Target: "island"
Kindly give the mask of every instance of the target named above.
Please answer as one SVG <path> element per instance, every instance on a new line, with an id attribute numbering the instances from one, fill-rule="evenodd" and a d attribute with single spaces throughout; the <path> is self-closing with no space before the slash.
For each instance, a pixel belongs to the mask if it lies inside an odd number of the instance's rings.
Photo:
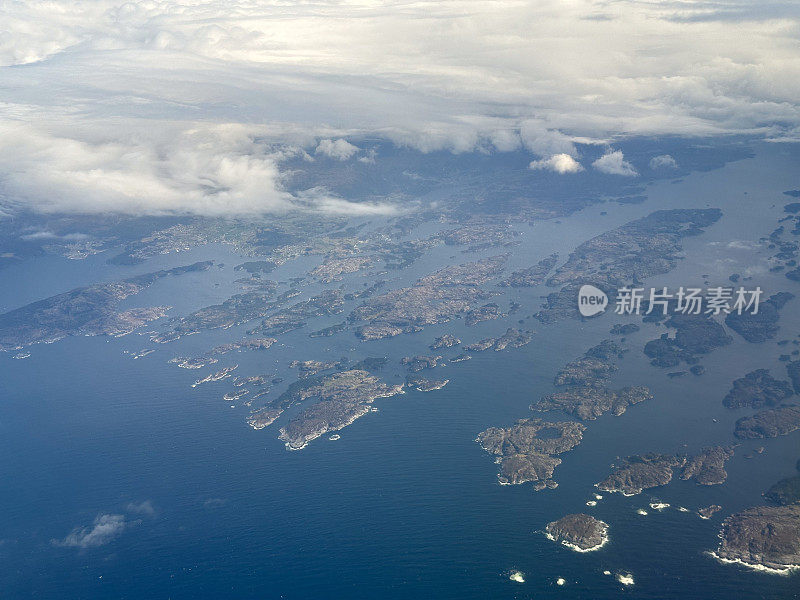
<path id="1" fill-rule="evenodd" d="M 610 340 L 605 340 L 596 346 L 590 349 L 581 357 L 569 363 L 556 375 L 554 383 L 558 390 L 545 396 L 530 406 L 531 410 L 541 412 L 560 410 L 583 420 L 594 420 L 608 411 L 619 417 L 631 406 L 652 398 L 649 389 L 643 386 L 635 386 L 614 390 L 608 387 L 610 376 L 617 370 L 616 361 L 624 354 L 624 348 Z"/>
<path id="2" fill-rule="evenodd" d="M 421 377 L 408 377 L 406 380 L 406 386 L 421 392 L 428 392 L 441 389 L 449 383 L 449 379 L 439 380 L 433 380 Z"/>
<path id="3" fill-rule="evenodd" d="M 558 254 L 552 254 L 534 265 L 525 269 L 512 272 L 509 277 L 503 280 L 498 284 L 502 287 L 522 288 L 523 287 L 535 287 L 543 284 L 547 276 L 555 265 L 558 259 Z"/>
<path id="4" fill-rule="evenodd" d="M 429 346 L 431 350 L 454 347 L 461 344 L 461 340 L 455 336 L 448 334 L 446 334 L 436 338 L 433 343 Z"/>
<path id="5" fill-rule="evenodd" d="M 706 520 L 711 519 L 711 517 L 722 509 L 721 505 L 713 504 L 708 506 L 699 508 L 697 512 L 699 517 Z"/>
<path id="6" fill-rule="evenodd" d="M 565 318 L 580 318 L 576 301 L 578 290 L 583 284 L 591 284 L 606 292 L 611 297 L 616 297 L 616 290 L 625 285 L 671 271 L 682 257 L 681 241 L 688 236 L 698 235 L 721 218 L 722 211 L 715 209 L 677 209 L 656 211 L 647 216 L 616 228 L 579 245 L 570 255 L 568 259 L 546 282 L 549 287 L 561 287 L 560 291 L 548 294 L 544 307 L 535 315 L 540 321 L 549 322 Z"/>
<path id="7" fill-rule="evenodd" d="M 794 298 L 793 294 L 786 292 L 779 292 L 760 304 L 758 312 L 754 314 L 749 311 L 745 311 L 740 314 L 732 312 L 726 317 L 725 323 L 747 341 L 753 343 L 760 343 L 775 337 L 778 331 L 779 312 L 789 300 Z"/>
<path id="8" fill-rule="evenodd" d="M 118 306 L 121 301 L 140 292 L 165 277 L 182 275 L 188 273 L 206 271 L 211 267 L 213 261 L 203 261 L 188 265 L 147 273 L 112 283 L 101 283 L 79 288 L 32 303 L 0 315 L 0 350 L 10 351 L 38 343 L 49 343 L 68 336 L 83 335 L 102 335 L 119 336 L 127 334 L 147 323 L 165 316 L 169 307 L 161 306 L 119 310 Z"/>
<path id="9" fill-rule="evenodd" d="M 800 406 L 792 405 L 785 405 L 780 407 L 759 412 L 752 416 L 739 419 L 736 423 L 734 433 L 737 438 L 744 439 L 771 438 L 787 434 L 800 429 Z"/>
<path id="10" fill-rule="evenodd" d="M 480 289 L 482 285 L 499 275 L 504 268 L 508 255 L 500 255 L 471 263 L 447 267 L 420 279 L 412 286 L 390 291 L 367 300 L 352 311 L 349 318 L 351 322 L 366 321 L 368 324 L 358 327 L 357 334 L 363 340 L 380 339 L 417 331 L 427 325 L 448 322 L 457 315 L 465 313 L 478 306 L 479 302 L 487 300 L 493 293 Z"/>
<path id="11" fill-rule="evenodd" d="M 508 428 L 491 427 L 477 435 L 476 441 L 485 451 L 495 456 L 500 468 L 498 479 L 500 483 L 515 485 L 533 481 L 535 489 L 553 488 L 557 485 L 552 479 L 553 472 L 562 460 L 554 455 L 562 454 L 571 450 L 581 442 L 585 426 L 572 421 L 560 422 L 548 422 L 541 419 L 521 419 Z"/>
<path id="12" fill-rule="evenodd" d="M 763 506 L 753 507 L 725 518 L 720 534 L 721 542 L 717 550 L 712 554 L 722 562 L 739 564 L 755 569 L 778 573 L 786 573 L 800 568 L 800 504 L 773 507 Z"/>
<path id="13" fill-rule="evenodd" d="M 672 368 L 683 362 L 694 365 L 698 360 L 697 355 L 703 355 L 709 353 L 715 349 L 730 344 L 732 339 L 723 326 L 710 315 L 702 314 L 698 315 L 677 313 L 666 320 L 665 325 L 676 330 L 674 337 L 664 334 L 659 338 L 648 342 L 644 348 L 644 352 L 651 360 L 652 365 L 664 368 Z M 645 320 L 658 321 L 662 319 L 663 315 L 645 317 Z M 675 303 L 670 302 L 670 307 L 675 308 Z"/>
<path id="14" fill-rule="evenodd" d="M 371 404 L 377 399 L 389 397 L 403 393 L 403 385 L 388 385 L 366 371 L 354 369 L 333 374 L 298 392 L 302 398 L 318 397 L 320 401 L 304 409 L 280 429 L 278 438 L 283 441 L 288 450 L 301 450 L 311 441 L 330 432 L 339 431 L 370 411 Z"/>
<path id="15" fill-rule="evenodd" d="M 486 338 L 472 344 L 465 346 L 466 350 L 472 352 L 479 352 L 491 349 L 497 351 L 501 351 L 507 348 L 519 348 L 529 344 L 533 337 L 533 332 L 509 328 L 503 335 L 497 338 Z"/>
<path id="16" fill-rule="evenodd" d="M 767 369 L 758 369 L 747 374 L 743 377 L 735 380 L 732 388 L 722 401 L 727 408 L 740 408 L 745 407 L 760 408 L 764 406 L 770 407 L 779 405 L 795 394 L 789 382 L 773 378 Z"/>
<path id="17" fill-rule="evenodd" d="M 559 543 L 577 552 L 587 552 L 599 550 L 609 541 L 609 528 L 608 524 L 587 514 L 579 513 L 567 515 L 555 521 L 548 523 L 545 528 L 545 536 L 549 539 Z"/>
<path id="18" fill-rule="evenodd" d="M 412 357 L 403 357 L 400 362 L 411 372 L 418 372 L 422 370 L 434 368 L 438 365 L 442 359 L 441 355 L 434 356 L 419 355 Z"/>
<path id="19" fill-rule="evenodd" d="M 346 369 L 327 375 L 319 375 L 296 381 L 284 392 L 265 406 L 252 410 L 247 422 L 255 429 L 262 429 L 269 426 L 291 407 L 309 401 L 314 401 L 291 418 L 279 431 L 279 436 L 288 450 L 299 450 L 315 439 L 328 433 L 340 430 L 372 410 L 371 404 L 377 399 L 394 396 L 403 393 L 403 384 L 387 384 L 371 373 L 370 369 L 379 370 L 385 363 L 385 359 L 366 359 Z"/>
<path id="20" fill-rule="evenodd" d="M 636 495 L 647 489 L 665 485 L 671 482 L 675 471 L 678 471 L 680 478 L 684 480 L 692 480 L 701 485 L 717 485 L 722 483 L 728 478 L 723 464 L 733 456 L 734 451 L 732 447 L 715 446 L 703 449 L 699 454 L 692 456 L 650 453 L 627 457 L 612 472 L 607 478 L 595 485 L 598 489 L 609 492 L 620 493 L 626 496 Z"/>

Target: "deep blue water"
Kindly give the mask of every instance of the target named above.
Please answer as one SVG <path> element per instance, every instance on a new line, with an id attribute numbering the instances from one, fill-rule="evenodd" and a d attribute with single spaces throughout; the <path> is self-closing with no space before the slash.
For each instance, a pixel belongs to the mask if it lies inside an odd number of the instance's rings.
<path id="1" fill-rule="evenodd" d="M 729 478 L 723 486 L 703 487 L 679 481 L 632 498 L 608 495 L 593 508 L 584 506 L 616 457 L 648 451 L 693 451 L 709 443 L 730 443 L 733 422 L 747 412 L 727 412 L 720 403 L 732 379 L 762 365 L 783 376 L 777 357 L 785 351 L 771 342 L 753 347 L 740 339 L 704 359 L 707 375 L 671 380 L 647 363 L 640 347 L 662 331 L 652 324 L 628 339 L 631 351 L 622 362 L 618 384 L 649 384 L 656 397 L 617 418 L 607 416 L 589 424 L 583 441 L 554 472 L 559 488 L 536 493 L 528 486 L 498 486 L 494 462 L 473 440 L 480 430 L 528 416 L 528 404 L 549 390 L 557 368 L 606 336 L 615 319 L 610 315 L 587 322 L 544 326 L 528 318 L 524 327 L 537 330 L 534 342 L 519 350 L 483 353 L 431 373 L 451 378 L 447 388 L 428 394 L 413 392 L 376 402 L 378 409 L 342 431 L 337 443 L 321 437 L 301 452 L 285 452 L 274 428 L 254 432 L 243 422 L 248 410 L 221 400 L 228 384 L 189 385 L 207 370 L 187 371 L 166 363 L 172 356 L 198 353 L 217 343 L 237 338 L 248 326 L 182 338 L 137 361 L 124 352 L 151 346 L 146 335 L 107 338 L 73 338 L 35 347 L 26 361 L 0 355 L 0 539 L 0 598 L 288 598 L 460 598 L 797 598 L 800 576 L 781 577 L 718 564 L 704 552 L 715 547 L 722 517 L 760 502 L 762 490 L 791 473 L 800 454 L 800 432 L 779 439 L 744 443 L 728 466 Z M 683 183 L 653 185 L 645 205 L 600 205 L 558 222 L 521 227 L 526 237 L 509 266 L 526 265 L 558 249 L 564 258 L 571 248 L 595 234 L 662 207 L 720 205 L 726 217 L 704 235 L 686 242 L 687 260 L 653 285 L 693 285 L 706 272 L 719 280 L 748 266 L 769 291 L 800 289 L 797 284 L 764 272 L 764 262 L 729 247 L 731 240 L 754 240 L 770 232 L 785 200 L 779 192 L 792 188 L 796 156 L 780 146 L 765 146 L 756 158 L 688 177 Z M 226 267 L 160 281 L 125 305 L 171 304 L 178 315 L 229 296 L 237 258 L 225 248 L 212 246 L 127 268 L 106 266 L 104 255 L 75 263 L 47 256 L 1 273 L 0 304 L 6 309 L 86 283 L 211 257 Z M 389 340 L 361 344 L 349 331 L 330 339 L 308 340 L 307 331 L 343 320 L 336 316 L 285 336 L 269 351 L 225 355 L 219 365 L 238 363 L 241 374 L 274 373 L 292 380 L 289 360 L 388 354 L 387 379 L 402 377 L 399 356 L 422 353 L 434 336 L 453 331 L 467 342 L 503 332 L 509 323 L 494 321 L 467 329 L 460 321 Z M 579 554 L 546 540 L 538 531 L 551 519 L 584 510 L 611 524 L 611 542 L 598 552 Z M 102 546 L 83 549 L 53 544 L 101 514 L 122 514 L 127 524 L 121 534 Z M 401 274 L 398 285 L 463 255 L 444 247 Z M 800 298 L 786 307 L 779 338 L 800 334 Z M 534 313 L 544 289 L 507 292 L 523 303 L 520 319 Z M 693 511 L 714 502 L 725 507 L 713 520 L 700 520 Z M 668 510 L 637 515 L 654 497 L 673 505 Z M 625 588 L 602 571 L 633 573 L 635 585 Z M 287 266 L 273 275 L 279 280 L 309 267 L 308 263 Z M 149 500 L 155 511 L 146 515 L 127 506 Z M 525 572 L 525 584 L 508 581 L 510 568 Z M 760 444 L 768 451 L 749 460 L 743 456 Z"/>

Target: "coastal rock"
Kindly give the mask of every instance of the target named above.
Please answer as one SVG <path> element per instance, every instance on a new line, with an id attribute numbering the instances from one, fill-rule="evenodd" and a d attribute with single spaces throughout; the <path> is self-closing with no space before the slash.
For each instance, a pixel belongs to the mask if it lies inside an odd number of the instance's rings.
<path id="1" fill-rule="evenodd" d="M 755 568 L 759 567 L 773 570 L 782 571 L 800 567 L 800 504 L 775 507 L 758 506 L 750 508 L 730 516 L 724 521 L 720 535 L 722 541 L 715 554 L 721 560 L 739 562 Z"/>
<path id="2" fill-rule="evenodd" d="M 719 505 L 713 504 L 708 506 L 698 509 L 698 514 L 701 518 L 706 519 L 710 519 L 714 514 L 723 508 Z"/>
<path id="3" fill-rule="evenodd" d="M 600 549 L 608 540 L 608 534 L 609 528 L 608 524 L 589 515 L 580 513 L 567 515 L 555 521 L 548 523 L 545 529 L 545 535 L 550 539 L 577 551 L 586 552 Z"/>

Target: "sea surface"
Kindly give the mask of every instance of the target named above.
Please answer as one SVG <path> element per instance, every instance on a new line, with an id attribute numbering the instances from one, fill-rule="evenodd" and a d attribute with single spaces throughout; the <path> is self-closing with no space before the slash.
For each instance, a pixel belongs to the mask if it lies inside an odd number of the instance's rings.
<path id="1" fill-rule="evenodd" d="M 733 379 L 762 366 L 785 378 L 777 341 L 800 335 L 800 284 L 767 272 L 768 250 L 754 243 L 773 230 L 788 198 L 780 193 L 800 187 L 796 146 L 761 143 L 753 158 L 648 187 L 646 203 L 627 205 L 604 203 L 557 221 L 518 226 L 523 238 L 509 261 L 509 269 L 527 266 L 555 251 L 563 258 L 585 239 L 661 208 L 720 207 L 725 217 L 703 235 L 685 240 L 686 259 L 671 273 L 645 281 L 645 286 L 701 285 L 705 274 L 715 286 L 735 272 L 749 275 L 769 293 L 786 290 L 799 296 L 782 311 L 780 335 L 773 341 L 754 346 L 740 339 L 702 359 L 707 374 L 673 379 L 647 362 L 641 347 L 665 329 L 650 323 L 626 340 L 628 351 L 614 380 L 617 385 L 647 384 L 656 396 L 619 417 L 605 416 L 589 424 L 582 443 L 554 471 L 559 488 L 535 493 L 530 486 L 499 486 L 493 459 L 474 442 L 477 432 L 530 416 L 528 405 L 550 390 L 558 368 L 604 338 L 613 324 L 639 320 L 608 314 L 596 319 L 543 325 L 531 318 L 547 289 L 506 290 L 497 302 L 505 309 L 512 298 L 523 304 L 518 315 L 468 328 L 460 320 L 389 340 L 359 342 L 350 329 L 331 338 L 309 340 L 308 332 L 343 320 L 348 311 L 278 338 L 281 342 L 265 352 L 229 353 L 208 369 L 184 370 L 166 362 L 174 356 L 199 354 L 216 344 L 239 339 L 250 326 L 203 333 L 163 345 L 152 344 L 144 331 L 119 338 L 76 337 L 33 347 L 28 359 L 0 356 L 0 598 L 74 599 L 366 599 L 609 598 L 786 599 L 800 596 L 800 575 L 776 576 L 718 563 L 711 556 L 723 516 L 762 502 L 761 493 L 778 479 L 791 475 L 800 454 L 800 432 L 777 439 L 745 441 L 728 464 L 728 482 L 707 488 L 681 481 L 630 498 L 606 494 L 594 508 L 585 505 L 618 457 L 645 452 L 693 452 L 708 444 L 731 443 L 734 420 L 753 411 L 728 411 L 720 404 Z M 399 357 L 424 353 L 435 336 L 451 332 L 468 342 L 501 334 L 510 325 L 537 331 L 532 343 L 521 349 L 476 354 L 473 359 L 419 374 L 451 381 L 444 389 L 426 394 L 413 391 L 374 403 L 378 409 L 341 431 L 338 442 L 321 437 L 300 452 L 286 452 L 274 426 L 258 432 L 245 425 L 248 409 L 222 400 L 230 382 L 190 386 L 199 376 L 234 363 L 242 375 L 264 373 L 285 378 L 276 395 L 297 376 L 289 361 L 389 355 L 385 378 L 398 382 L 404 377 Z M 241 273 L 232 268 L 244 260 L 225 246 L 212 245 L 130 267 L 108 266 L 104 254 L 76 262 L 48 255 L 0 272 L 0 307 L 4 311 L 77 286 L 207 259 L 222 263 L 208 271 L 164 279 L 125 302 L 124 306 L 171 305 L 176 316 L 229 297 Z M 588 512 L 610 524 L 610 542 L 599 551 L 579 554 L 544 538 L 543 525 L 571 512 Z M 390 287 L 404 285 L 440 266 L 498 254 L 498 249 L 468 254 L 444 246 L 393 277 Z M 81 548 L 62 543 L 76 527 L 91 527 L 98 515 L 120 515 L 125 525 L 103 545 Z M 311 268 L 316 261 L 305 259 L 285 265 L 268 277 L 284 281 Z M 694 511 L 715 502 L 724 509 L 710 520 L 701 520 Z M 344 280 L 351 288 L 373 280 L 355 275 Z M 661 512 L 648 508 L 654 499 L 672 505 Z M 524 572 L 525 584 L 509 580 L 511 570 Z M 135 361 L 131 354 L 146 347 L 156 351 Z M 634 585 L 619 584 L 616 574 L 631 574 Z M 748 459 L 744 456 L 763 444 L 767 451 Z M 303 289 L 304 297 L 320 290 L 313 286 Z"/>

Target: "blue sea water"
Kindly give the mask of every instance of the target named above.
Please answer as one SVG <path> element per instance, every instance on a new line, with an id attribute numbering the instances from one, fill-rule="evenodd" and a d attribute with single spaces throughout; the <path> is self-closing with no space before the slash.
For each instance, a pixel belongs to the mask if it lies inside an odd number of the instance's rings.
<path id="1" fill-rule="evenodd" d="M 528 405 L 551 389 L 553 376 L 561 366 L 607 336 L 616 316 L 543 326 L 531 318 L 545 289 L 507 291 L 498 303 L 519 299 L 525 328 L 537 330 L 534 342 L 519 350 L 488 352 L 429 373 L 452 380 L 444 389 L 426 394 L 414 392 L 375 402 L 379 409 L 344 429 L 336 443 L 320 437 L 301 452 L 285 452 L 274 427 L 255 432 L 244 424 L 248 409 L 224 401 L 225 383 L 189 387 L 205 370 L 187 371 L 167 362 L 172 356 L 197 354 L 218 343 L 237 339 L 248 327 L 203 333 L 165 345 L 151 345 L 146 335 L 71 338 L 33 348 L 27 360 L 0 355 L 0 564 L 0 598 L 25 598 L 446 599 L 525 598 L 798 598 L 800 576 L 776 576 L 718 563 L 705 552 L 715 548 L 722 517 L 761 502 L 761 491 L 791 473 L 800 454 L 800 432 L 777 439 L 743 443 L 729 464 L 726 484 L 703 488 L 680 480 L 631 498 L 608 494 L 592 509 L 585 505 L 614 460 L 632 453 L 693 451 L 711 443 L 731 443 L 734 420 L 747 413 L 726 411 L 720 403 L 732 379 L 761 366 L 783 375 L 777 356 L 786 351 L 772 342 L 755 346 L 740 339 L 705 358 L 706 376 L 672 379 L 649 365 L 640 348 L 663 330 L 650 324 L 628 339 L 629 351 L 616 377 L 618 385 L 648 384 L 656 397 L 617 417 L 605 416 L 589 424 L 582 444 L 566 455 L 555 473 L 559 488 L 535 493 L 530 486 L 498 486 L 494 461 L 473 442 L 478 431 L 529 416 Z M 719 206 L 726 216 L 705 234 L 685 242 L 686 258 L 674 272 L 645 285 L 699 284 L 706 273 L 714 283 L 747 269 L 767 291 L 799 291 L 798 284 L 766 271 L 766 251 L 740 251 L 730 242 L 753 241 L 770 232 L 781 215 L 785 189 L 796 188 L 797 149 L 764 144 L 754 158 L 651 187 L 643 205 L 597 205 L 563 220 L 519 227 L 525 236 L 509 266 L 525 266 L 557 250 L 562 256 L 589 237 L 660 208 Z M 165 280 L 125 302 L 126 306 L 170 304 L 177 315 L 228 297 L 239 258 L 224 247 L 210 246 L 131 267 L 108 267 L 103 255 L 76 262 L 46 256 L 0 273 L 0 304 L 5 310 L 78 285 L 211 258 L 225 266 Z M 226 354 L 218 366 L 238 364 L 241 374 L 269 373 L 293 380 L 289 360 L 389 355 L 386 378 L 401 379 L 400 356 L 423 353 L 434 336 L 451 331 L 467 342 L 501 333 L 510 324 L 496 320 L 468 329 L 460 322 L 433 327 L 414 335 L 362 344 L 348 331 L 331 338 L 308 340 L 308 331 L 343 320 L 336 316 L 285 336 L 269 351 Z M 540 531 L 548 521 L 583 510 L 611 524 L 610 542 L 598 552 L 580 554 L 546 540 Z M 62 541 L 77 527 L 89 527 L 102 514 L 121 515 L 126 525 L 104 544 L 86 548 L 66 547 Z M 462 256 L 452 248 L 443 248 L 402 273 L 398 285 Z M 780 339 L 800 335 L 800 297 L 783 312 Z M 283 280 L 310 267 L 308 263 L 285 265 L 269 277 Z M 700 520 L 693 511 L 716 502 L 724 509 L 711 520 Z M 619 573 L 631 573 L 636 584 L 624 587 L 614 577 Z M 129 354 L 147 346 L 157 351 L 136 361 Z M 661 513 L 647 506 L 654 498 L 672 505 Z M 509 581 L 510 570 L 523 571 L 525 584 Z M 748 459 L 744 456 L 763 444 L 767 451 Z M 496 252 L 462 255 L 465 261 Z"/>

